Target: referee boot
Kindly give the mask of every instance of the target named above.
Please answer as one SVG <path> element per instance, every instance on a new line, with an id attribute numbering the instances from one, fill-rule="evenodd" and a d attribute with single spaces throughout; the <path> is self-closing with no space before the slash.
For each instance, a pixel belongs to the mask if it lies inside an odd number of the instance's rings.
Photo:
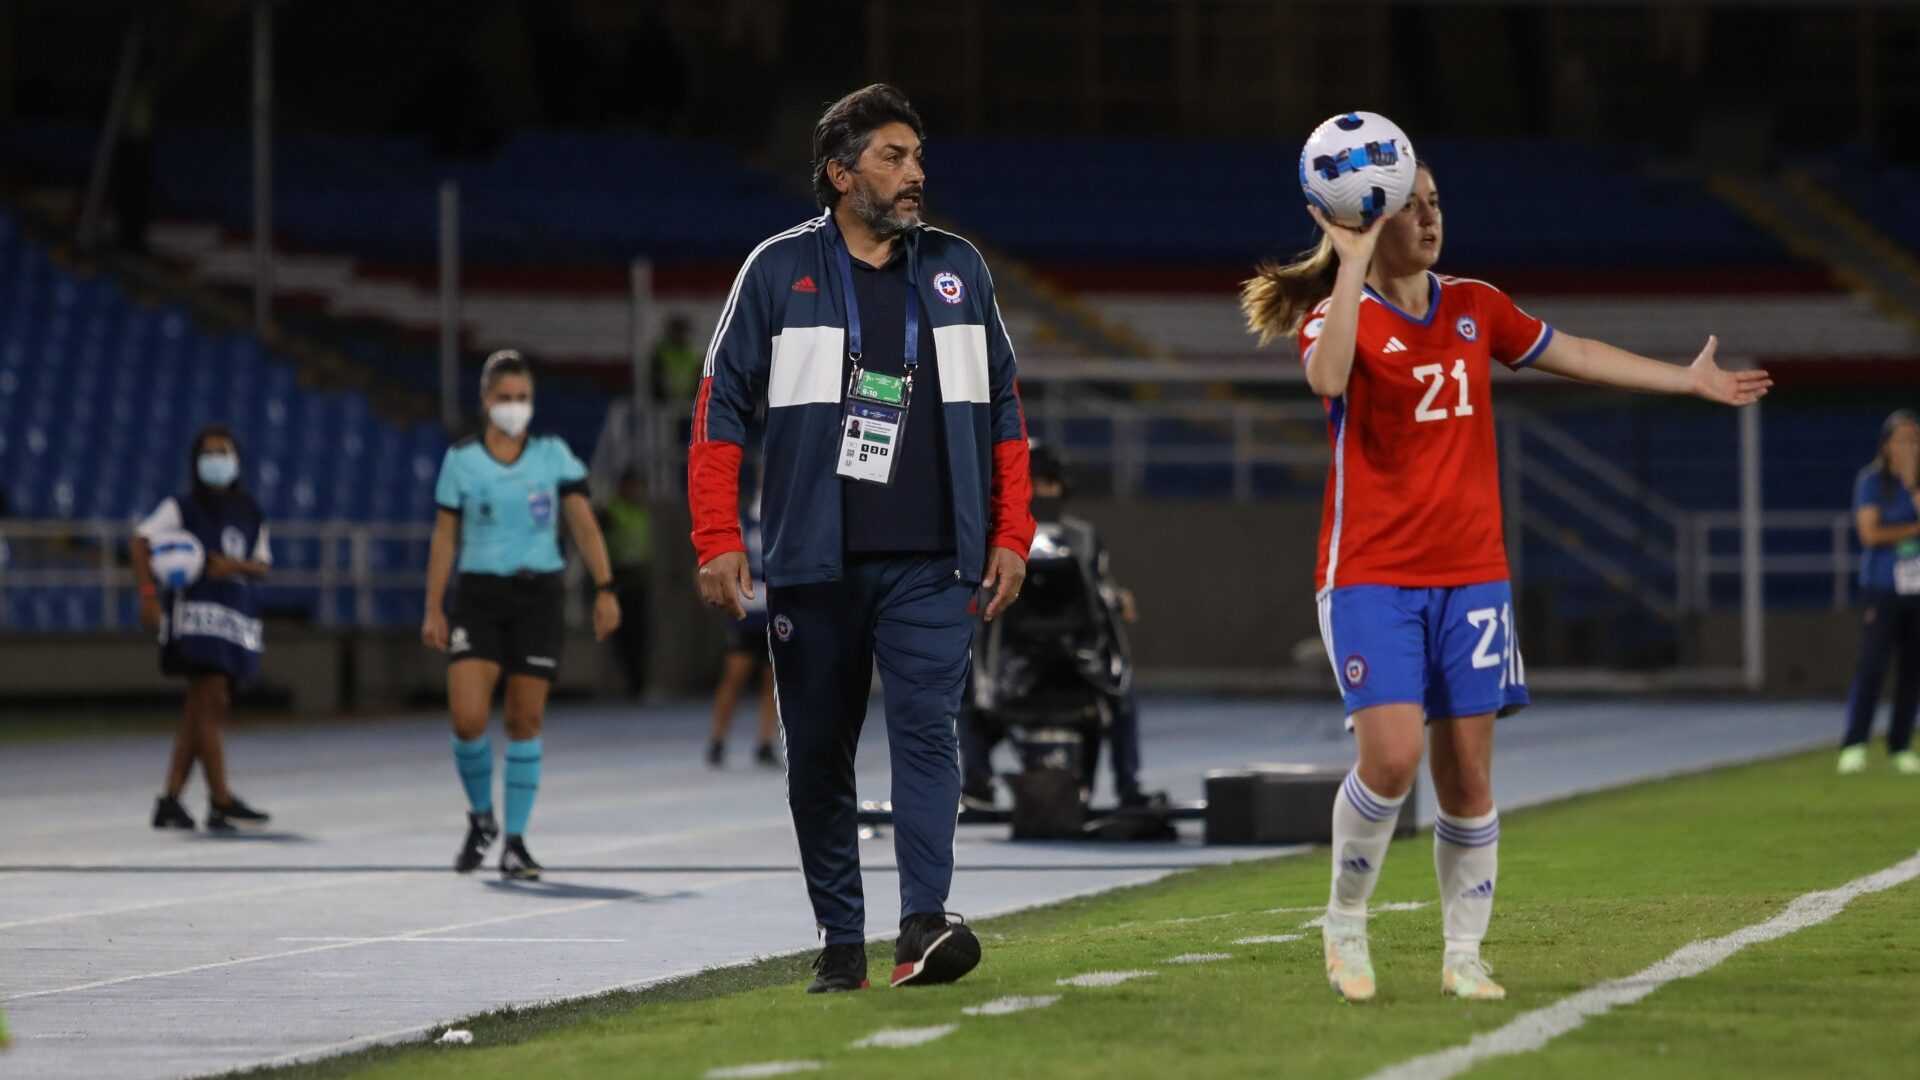
<path id="1" fill-rule="evenodd" d="M 270 823 L 270 815 L 249 806 L 234 795 L 225 804 L 210 802 L 206 823 L 208 830 L 227 831 L 238 829 L 262 829 Z"/>
<path id="2" fill-rule="evenodd" d="M 460 852 L 456 857 L 454 867 L 458 873 L 470 873 L 483 863 L 486 852 L 499 834 L 499 829 L 493 813 L 490 809 L 484 813 L 468 813 L 469 827 Z"/>
<path id="3" fill-rule="evenodd" d="M 531 881 L 539 880 L 543 869 L 526 849 L 523 837 L 509 835 L 504 846 L 499 866 L 501 877 L 506 880 Z"/>
<path id="4" fill-rule="evenodd" d="M 980 961 L 982 951 L 979 939 L 961 916 L 949 913 L 908 915 L 902 920 L 900 934 L 896 944 L 892 986 L 945 984 L 956 981 L 974 969 Z"/>

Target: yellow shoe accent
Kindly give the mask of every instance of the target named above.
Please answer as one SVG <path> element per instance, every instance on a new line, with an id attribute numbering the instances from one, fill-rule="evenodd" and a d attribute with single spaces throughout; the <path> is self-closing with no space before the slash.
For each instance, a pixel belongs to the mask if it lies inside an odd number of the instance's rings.
<path id="1" fill-rule="evenodd" d="M 1504 1000 L 1506 993 L 1504 987 L 1492 980 L 1492 969 L 1478 955 L 1450 954 L 1444 960 L 1442 988 L 1444 994 L 1466 1000 L 1489 1001 Z"/>
<path id="2" fill-rule="evenodd" d="M 1845 748 L 1840 752 L 1837 767 L 1837 772 L 1842 775 L 1853 775 L 1863 772 L 1867 763 L 1867 747 L 1863 745 L 1858 745 Z"/>
<path id="3" fill-rule="evenodd" d="M 1347 1002 L 1364 1002 L 1373 999 L 1377 989 L 1369 951 L 1365 920 L 1329 914 L 1322 925 L 1326 968 L 1329 984 Z"/>
<path id="4" fill-rule="evenodd" d="M 1892 762 L 1895 772 L 1905 775 L 1920 775 L 1920 754 L 1912 750 L 1907 750 L 1892 755 Z"/>

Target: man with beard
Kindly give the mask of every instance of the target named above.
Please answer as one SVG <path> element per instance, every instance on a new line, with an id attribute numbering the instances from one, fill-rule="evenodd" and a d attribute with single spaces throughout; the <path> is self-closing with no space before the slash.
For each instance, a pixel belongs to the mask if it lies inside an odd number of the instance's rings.
<path id="1" fill-rule="evenodd" d="M 812 180 L 824 214 L 761 243 L 738 275 L 708 352 L 695 405 L 689 467 L 689 496 L 702 599 L 739 617 L 754 590 L 741 537 L 737 495 L 747 423 L 765 400 L 763 518 L 770 652 L 788 760 L 788 795 L 811 904 L 824 945 L 809 992 L 839 992 L 866 987 L 865 921 L 857 836 L 854 758 L 876 660 L 884 691 L 902 915 L 892 985 L 950 983 L 978 965 L 980 941 L 961 919 L 947 911 L 960 783 L 955 724 L 966 679 L 979 589 L 988 592 L 985 617 L 991 620 L 1017 598 L 1035 525 L 1029 511 L 1028 450 L 1011 346 L 982 256 L 967 240 L 921 223 L 925 191 L 921 119 L 898 89 L 874 84 L 831 105 L 814 128 Z"/>

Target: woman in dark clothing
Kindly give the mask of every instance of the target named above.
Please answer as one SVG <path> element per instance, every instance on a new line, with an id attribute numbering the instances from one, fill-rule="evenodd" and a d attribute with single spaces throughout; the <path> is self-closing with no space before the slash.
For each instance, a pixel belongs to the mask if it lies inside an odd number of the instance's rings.
<path id="1" fill-rule="evenodd" d="M 1847 775 L 1864 771 L 1873 717 L 1889 664 L 1895 669 L 1895 687 L 1886 743 L 1896 772 L 1920 776 L 1920 756 L 1910 747 L 1917 713 L 1920 709 L 1920 415 L 1899 409 L 1883 422 L 1878 455 L 1856 480 L 1853 502 L 1857 530 L 1864 550 L 1859 575 L 1863 609 L 1861 655 L 1848 701 L 1848 723 L 1837 771 Z"/>
<path id="2" fill-rule="evenodd" d="M 241 486 L 239 448 L 228 429 L 211 425 L 194 437 L 189 456 L 189 487 L 183 494 L 167 498 L 137 527 L 132 547 L 133 571 L 140 590 L 142 625 L 159 633 L 162 671 L 189 680 L 164 793 L 158 798 L 152 824 L 157 829 L 193 829 L 196 823 L 179 802 L 195 760 L 201 764 L 211 797 L 206 825 L 211 830 L 264 826 L 270 818 L 236 798 L 227 785 L 221 730 L 229 715 L 232 688 L 257 676 L 263 643 L 260 621 L 255 614 L 254 583 L 268 573 L 272 558 L 263 513 Z M 179 534 L 189 533 L 206 555 L 199 577 L 168 588 L 156 580 L 150 561 L 156 544 L 186 543 Z"/>

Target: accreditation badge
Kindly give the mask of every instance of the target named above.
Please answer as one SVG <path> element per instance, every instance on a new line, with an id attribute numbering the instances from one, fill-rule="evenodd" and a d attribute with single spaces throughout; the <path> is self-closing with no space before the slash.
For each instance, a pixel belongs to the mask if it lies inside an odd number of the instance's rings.
<path id="1" fill-rule="evenodd" d="M 853 371 L 843 412 L 843 421 L 837 475 L 857 481 L 882 485 L 890 485 L 904 435 L 911 394 L 911 380 L 865 371 L 856 366 Z"/>
<path id="2" fill-rule="evenodd" d="M 1910 539 L 1899 544 L 1895 550 L 1894 577 L 1895 594 L 1905 596 L 1920 595 L 1920 540 Z"/>

